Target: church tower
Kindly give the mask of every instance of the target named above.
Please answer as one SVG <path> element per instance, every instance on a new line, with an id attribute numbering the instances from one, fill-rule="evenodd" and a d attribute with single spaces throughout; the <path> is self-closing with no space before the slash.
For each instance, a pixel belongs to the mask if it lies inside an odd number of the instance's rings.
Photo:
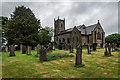
<path id="1" fill-rule="evenodd" d="M 65 30 L 65 17 L 64 20 L 60 19 L 59 20 L 59 15 L 57 20 L 54 19 L 54 34 L 56 35 L 60 32 Z"/>

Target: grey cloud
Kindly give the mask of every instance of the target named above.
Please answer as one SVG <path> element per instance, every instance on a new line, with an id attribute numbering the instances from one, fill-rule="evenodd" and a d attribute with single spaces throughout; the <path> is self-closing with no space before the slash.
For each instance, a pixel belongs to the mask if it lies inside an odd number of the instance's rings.
<path id="1" fill-rule="evenodd" d="M 30 8 L 35 14 L 37 18 L 41 20 L 42 27 L 47 26 L 53 27 L 54 23 L 53 25 L 54 18 L 56 19 L 59 15 L 63 20 L 65 17 L 66 23 L 66 29 L 74 27 L 76 25 L 80 25 L 82 24 L 89 25 L 97 23 L 98 18 L 99 19 L 102 26 L 106 33 L 106 35 L 108 35 L 114 32 L 118 33 L 118 21 L 117 23 L 118 17 L 118 9 L 117 2 L 3 2 L 2 5 L 2 12 L 3 16 L 11 17 L 10 16 L 10 14 L 14 11 L 15 7 L 16 6 L 25 5 L 25 6 Z"/>

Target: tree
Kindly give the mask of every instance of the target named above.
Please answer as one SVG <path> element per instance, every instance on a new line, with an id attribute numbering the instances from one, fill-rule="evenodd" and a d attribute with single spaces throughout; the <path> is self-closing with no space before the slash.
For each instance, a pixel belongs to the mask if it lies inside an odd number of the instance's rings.
<path id="1" fill-rule="evenodd" d="M 120 34 L 116 34 L 118 33 L 109 35 L 105 38 L 105 42 L 108 43 L 116 43 L 118 46 L 120 43 Z"/>
<path id="2" fill-rule="evenodd" d="M 2 44 L 3 45 L 4 45 L 6 41 L 5 34 L 5 30 L 8 26 L 8 18 L 3 16 L 0 16 L 0 23 L 1 21 L 0 27 L 0 31 L 1 33 L 0 34 L 2 34 L 1 38 L 2 42 L 1 40 Z"/>
<path id="3" fill-rule="evenodd" d="M 50 41 L 51 43 L 51 38 L 53 34 L 53 29 L 49 27 L 44 27 L 46 28 L 41 28 L 38 34 L 39 36 L 39 44 L 45 45 L 49 43 Z"/>
<path id="4" fill-rule="evenodd" d="M 5 34 L 6 32 L 6 38 L 8 41 L 8 43 L 9 45 L 14 44 L 21 45 L 19 44 L 28 45 L 32 45 L 30 46 L 35 45 L 38 43 L 38 34 L 40 27 L 40 20 L 36 19 L 35 15 L 33 13 L 30 8 L 27 8 L 23 6 L 19 6 L 15 8 L 15 10 L 11 16 L 10 20 L 8 22 L 8 29 L 7 27 Z"/>

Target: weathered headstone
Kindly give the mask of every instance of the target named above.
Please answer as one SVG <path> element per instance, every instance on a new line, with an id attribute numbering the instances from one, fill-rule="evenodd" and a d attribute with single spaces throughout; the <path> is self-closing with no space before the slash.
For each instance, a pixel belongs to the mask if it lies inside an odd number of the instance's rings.
<path id="1" fill-rule="evenodd" d="M 47 49 L 43 46 L 41 46 L 40 51 L 40 61 L 47 61 L 46 50 Z"/>
<path id="2" fill-rule="evenodd" d="M 107 56 L 108 54 L 107 47 L 107 43 L 105 46 L 105 50 L 104 55 Z"/>
<path id="3" fill-rule="evenodd" d="M 108 54 L 111 55 L 111 44 L 109 42 L 108 49 Z"/>
<path id="4" fill-rule="evenodd" d="M 10 47 L 10 56 L 15 56 L 14 50 L 14 46 L 12 44 Z"/>
<path id="5" fill-rule="evenodd" d="M 66 50 L 69 50 L 69 46 L 70 45 L 66 44 Z"/>
<path id="6" fill-rule="evenodd" d="M 20 51 L 22 51 L 22 49 L 23 45 L 21 43 L 20 45 Z"/>
<path id="7" fill-rule="evenodd" d="M 82 63 L 82 48 L 79 44 L 77 47 L 76 54 L 76 60 L 75 65 L 81 65 Z"/>
<path id="8" fill-rule="evenodd" d="M 26 52 L 26 46 L 24 45 L 22 45 L 22 54 L 25 54 Z"/>
<path id="9" fill-rule="evenodd" d="M 40 54 L 40 49 L 41 47 L 39 43 L 37 46 L 37 54 Z"/>
<path id="10" fill-rule="evenodd" d="M 6 52 L 8 52 L 8 46 L 5 47 Z"/>
<path id="11" fill-rule="evenodd" d="M 53 50 L 55 50 L 55 46 L 53 44 Z"/>
<path id="12" fill-rule="evenodd" d="M 94 42 L 93 47 L 93 51 L 96 51 L 96 44 Z"/>
<path id="13" fill-rule="evenodd" d="M 37 47 L 34 47 L 34 50 L 37 50 Z"/>
<path id="14" fill-rule="evenodd" d="M 48 45 L 48 50 L 46 50 L 52 52 L 53 48 L 52 44 L 50 42 Z"/>
<path id="15" fill-rule="evenodd" d="M 27 46 L 27 55 L 31 55 L 31 47 L 29 46 Z"/>
<path id="16" fill-rule="evenodd" d="M 87 47 L 88 49 L 88 54 L 91 54 L 91 50 L 90 45 L 89 43 Z"/>

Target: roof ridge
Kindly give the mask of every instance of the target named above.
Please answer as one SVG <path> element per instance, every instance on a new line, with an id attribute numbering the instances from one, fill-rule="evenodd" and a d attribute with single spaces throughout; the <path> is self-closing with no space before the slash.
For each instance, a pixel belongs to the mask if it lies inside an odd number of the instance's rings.
<path id="1" fill-rule="evenodd" d="M 90 27 L 94 25 L 98 25 L 97 24 L 93 24 L 93 25 L 86 26 L 86 27 Z"/>

